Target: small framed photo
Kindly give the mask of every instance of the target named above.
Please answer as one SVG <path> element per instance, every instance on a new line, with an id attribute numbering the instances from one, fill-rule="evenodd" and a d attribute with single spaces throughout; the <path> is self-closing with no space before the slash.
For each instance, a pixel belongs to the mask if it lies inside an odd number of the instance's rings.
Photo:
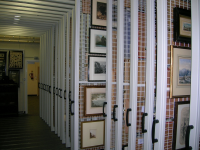
<path id="1" fill-rule="evenodd" d="M 180 102 L 175 102 L 174 119 L 174 123 L 173 140 L 173 150 L 176 150 L 185 149 L 185 138 L 187 126 L 189 125 L 190 108 L 190 102 L 188 101 Z"/>
<path id="2" fill-rule="evenodd" d="M 91 0 L 91 24 L 95 26 L 106 26 L 107 15 L 106 10 L 107 12 L 107 0 Z"/>
<path id="3" fill-rule="evenodd" d="M 10 51 L 9 54 L 9 69 L 22 69 L 23 67 L 23 51 Z"/>
<path id="4" fill-rule="evenodd" d="M 8 72 L 9 80 L 15 81 L 13 82 L 15 83 L 19 86 L 17 87 L 20 87 L 20 70 L 9 70 Z"/>
<path id="5" fill-rule="evenodd" d="M 190 96 L 191 82 L 191 49 L 183 47 L 171 46 L 171 66 L 170 85 L 170 98 L 179 97 L 188 97 Z"/>
<path id="6" fill-rule="evenodd" d="M 90 38 L 89 42 L 90 41 L 89 53 L 92 54 L 106 54 L 106 48 L 107 50 L 106 43 L 106 30 L 96 29 L 94 29 L 90 28 L 89 32 L 90 32 L 89 36 Z"/>
<path id="7" fill-rule="evenodd" d="M 176 7 L 174 9 L 174 41 L 183 42 L 191 43 L 191 12 L 192 11 L 183 9 Z"/>
<path id="8" fill-rule="evenodd" d="M 105 82 L 106 80 L 106 57 L 104 56 L 88 56 L 88 81 L 91 82 Z"/>
<path id="9" fill-rule="evenodd" d="M 106 100 L 106 87 L 104 86 L 85 86 L 84 92 L 85 96 L 84 99 L 85 97 L 85 116 L 102 115 L 103 113 L 103 104 Z"/>
<path id="10" fill-rule="evenodd" d="M 81 122 L 81 147 L 82 149 L 87 148 L 102 146 L 104 146 L 105 127 L 105 121 L 103 120 L 99 120 L 97 121 L 91 121 Z"/>

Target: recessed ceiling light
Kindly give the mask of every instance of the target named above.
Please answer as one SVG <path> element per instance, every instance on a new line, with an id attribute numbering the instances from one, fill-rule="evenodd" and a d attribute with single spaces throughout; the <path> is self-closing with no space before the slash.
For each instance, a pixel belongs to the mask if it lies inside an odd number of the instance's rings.
<path id="1" fill-rule="evenodd" d="M 17 16 L 17 15 L 14 17 L 20 17 L 22 16 Z"/>
<path id="2" fill-rule="evenodd" d="M 15 20 L 19 20 L 21 19 L 15 18 L 13 19 Z"/>
<path id="3" fill-rule="evenodd" d="M 19 24 L 17 23 L 12 23 L 15 24 Z"/>

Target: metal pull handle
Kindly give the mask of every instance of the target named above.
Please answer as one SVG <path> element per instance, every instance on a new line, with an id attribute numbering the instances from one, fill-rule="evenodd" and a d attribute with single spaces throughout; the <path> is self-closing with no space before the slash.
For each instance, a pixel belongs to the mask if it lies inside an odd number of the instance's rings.
<path id="1" fill-rule="evenodd" d="M 152 131 L 152 143 L 158 142 L 158 139 L 155 139 L 155 124 L 160 122 L 158 121 L 160 120 L 153 120 Z"/>
<path id="2" fill-rule="evenodd" d="M 127 126 L 131 126 L 131 123 L 128 122 L 129 114 L 130 110 L 131 111 L 133 110 L 130 108 L 127 109 L 126 118 L 126 124 Z"/>
<path id="3" fill-rule="evenodd" d="M 62 89 L 58 89 L 60 90 L 60 94 L 59 97 L 62 98 L 61 92 L 62 94 Z"/>
<path id="4" fill-rule="evenodd" d="M 192 150 L 192 148 L 193 147 L 189 146 L 189 144 L 190 130 L 194 128 L 194 126 L 192 125 L 191 125 L 187 126 L 187 128 L 185 138 L 185 149 L 188 150 Z"/>
<path id="5" fill-rule="evenodd" d="M 142 133 L 146 133 L 147 131 L 148 130 L 144 129 L 144 124 L 145 116 L 149 116 L 148 115 L 147 113 L 143 113 L 142 118 Z"/>
<path id="6" fill-rule="evenodd" d="M 104 102 L 103 105 L 103 117 L 107 117 L 107 114 L 105 114 L 104 109 L 104 108 L 107 103 L 108 102 Z"/>
<path id="7" fill-rule="evenodd" d="M 113 117 L 114 121 L 118 121 L 117 117 L 116 119 L 115 117 L 116 109 L 118 106 L 119 105 L 114 105 L 113 110 Z"/>
<path id="8" fill-rule="evenodd" d="M 58 96 L 58 88 L 56 88 L 56 96 Z"/>
<path id="9" fill-rule="evenodd" d="M 66 99 L 66 90 L 64 90 L 64 99 Z"/>
<path id="10" fill-rule="evenodd" d="M 46 90 L 46 84 L 43 84 L 43 90 Z"/>
<path id="11" fill-rule="evenodd" d="M 51 93 L 51 86 L 49 86 L 49 93 Z"/>
<path id="12" fill-rule="evenodd" d="M 71 115 L 74 115 L 74 112 L 72 112 L 72 104 L 74 104 L 74 101 L 71 101 Z"/>
<path id="13" fill-rule="evenodd" d="M 70 90 L 68 95 L 69 101 L 71 101 L 71 92 Z"/>

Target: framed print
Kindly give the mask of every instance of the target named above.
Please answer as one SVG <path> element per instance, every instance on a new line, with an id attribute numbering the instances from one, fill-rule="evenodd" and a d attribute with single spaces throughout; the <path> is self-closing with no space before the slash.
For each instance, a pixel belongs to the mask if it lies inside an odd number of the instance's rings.
<path id="1" fill-rule="evenodd" d="M 17 87 L 20 87 L 20 70 L 9 70 L 8 72 L 9 80 L 13 80 L 14 82 L 15 83 L 19 86 Z"/>
<path id="2" fill-rule="evenodd" d="M 173 150 L 177 150 L 185 149 L 185 138 L 187 126 L 189 125 L 190 108 L 190 102 L 188 101 L 184 101 L 180 102 L 175 102 L 174 117 L 174 122 L 173 139 Z"/>
<path id="3" fill-rule="evenodd" d="M 191 50 L 188 48 L 183 47 L 171 46 L 171 66 L 170 85 L 170 98 L 177 97 L 188 97 L 190 96 L 191 82 Z"/>
<path id="4" fill-rule="evenodd" d="M 92 54 L 106 54 L 106 48 L 107 50 L 106 43 L 106 30 L 97 29 L 93 29 L 91 27 L 89 31 L 90 37 L 89 35 L 90 39 L 89 41 L 90 41 L 89 53 Z"/>
<path id="5" fill-rule="evenodd" d="M 94 26 L 102 26 L 106 27 L 107 25 L 107 12 L 106 14 L 107 8 L 107 0 L 91 0 L 91 25 Z M 117 5 L 112 6 L 114 7 L 114 12 L 116 13 L 113 13 L 112 22 L 112 27 L 115 28 L 117 27 Z"/>
<path id="6" fill-rule="evenodd" d="M 9 68 L 12 69 L 22 69 L 23 67 L 23 51 L 10 51 L 9 54 Z"/>
<path id="7" fill-rule="evenodd" d="M 176 7 L 174 9 L 174 41 L 183 42 L 191 43 L 191 12 L 192 11 L 183 9 Z"/>
<path id="8" fill-rule="evenodd" d="M 128 150 L 128 145 L 123 145 L 122 148 L 122 150 Z"/>
<path id="9" fill-rule="evenodd" d="M 106 80 L 106 57 L 104 56 L 88 56 L 88 81 L 91 82 L 105 82 Z"/>
<path id="10" fill-rule="evenodd" d="M 81 122 L 81 147 L 82 149 L 87 148 L 101 146 L 105 145 L 104 144 L 105 128 L 105 121 L 103 120 L 100 120 L 96 121 L 91 121 Z"/>
<path id="11" fill-rule="evenodd" d="M 0 80 L 2 80 L 6 75 L 6 64 L 7 52 L 0 52 Z"/>
<path id="12" fill-rule="evenodd" d="M 103 104 L 106 100 L 106 90 L 105 86 L 85 86 L 84 92 L 85 96 L 84 99 L 85 97 L 85 116 L 100 115 L 104 114 L 103 113 Z"/>

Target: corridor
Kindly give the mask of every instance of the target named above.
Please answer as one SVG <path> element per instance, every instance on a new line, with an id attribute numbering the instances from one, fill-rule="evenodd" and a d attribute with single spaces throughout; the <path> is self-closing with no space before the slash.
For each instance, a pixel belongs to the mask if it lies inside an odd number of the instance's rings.
<path id="1" fill-rule="evenodd" d="M 29 113 L 31 113 L 27 115 L 23 114 L 19 115 L 19 117 L 10 117 L 0 118 L 0 149 L 3 150 L 30 150 L 28 149 L 35 150 L 70 150 L 70 148 L 66 148 L 65 146 L 57 136 L 54 132 L 51 132 L 50 127 L 39 117 L 38 98 L 37 96 L 29 96 Z"/>

